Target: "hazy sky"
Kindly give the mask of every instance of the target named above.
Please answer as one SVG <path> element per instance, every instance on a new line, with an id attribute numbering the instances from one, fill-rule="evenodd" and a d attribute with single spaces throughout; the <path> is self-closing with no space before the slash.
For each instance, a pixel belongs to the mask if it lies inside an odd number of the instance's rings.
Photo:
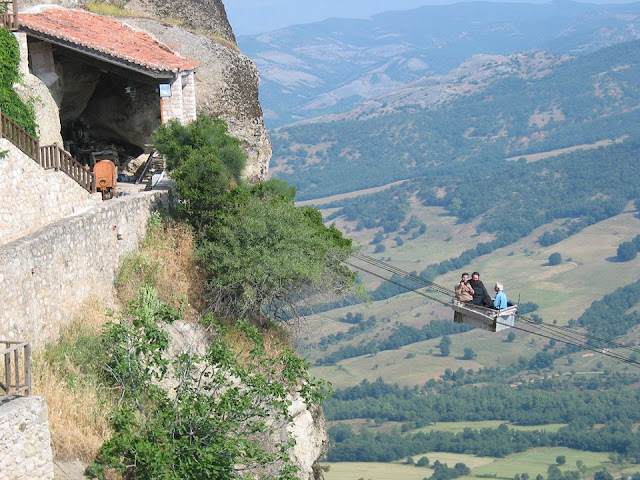
<path id="1" fill-rule="evenodd" d="M 345 17 L 360 18 L 384 11 L 409 9 L 424 5 L 455 3 L 457 1 L 437 0 L 223 0 L 230 23 L 236 35 L 245 35 L 269 31 L 295 24 L 308 23 L 332 17 Z M 631 3 L 638 0 L 592 0 L 584 3 Z M 547 3 L 543 0 L 530 0 L 530 3 Z"/>

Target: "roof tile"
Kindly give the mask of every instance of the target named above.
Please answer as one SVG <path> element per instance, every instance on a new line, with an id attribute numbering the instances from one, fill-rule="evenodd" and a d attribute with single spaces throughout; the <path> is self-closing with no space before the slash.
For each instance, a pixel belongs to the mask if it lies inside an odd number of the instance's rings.
<path id="1" fill-rule="evenodd" d="M 19 18 L 22 26 L 28 29 L 132 63 L 154 71 L 170 71 L 175 73 L 195 69 L 200 63 L 179 56 L 164 45 L 156 41 L 148 34 L 135 30 L 121 22 L 102 16 L 79 10 L 52 8 L 39 13 L 22 13 Z"/>

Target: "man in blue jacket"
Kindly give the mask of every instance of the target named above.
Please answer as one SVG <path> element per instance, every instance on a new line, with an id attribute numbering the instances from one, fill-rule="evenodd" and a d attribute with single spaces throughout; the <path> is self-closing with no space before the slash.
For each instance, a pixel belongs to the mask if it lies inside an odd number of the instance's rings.
<path id="1" fill-rule="evenodd" d="M 507 308 L 507 297 L 503 290 L 504 286 L 500 283 L 496 283 L 493 289 L 497 292 L 493 302 L 493 307 L 499 310 Z"/>

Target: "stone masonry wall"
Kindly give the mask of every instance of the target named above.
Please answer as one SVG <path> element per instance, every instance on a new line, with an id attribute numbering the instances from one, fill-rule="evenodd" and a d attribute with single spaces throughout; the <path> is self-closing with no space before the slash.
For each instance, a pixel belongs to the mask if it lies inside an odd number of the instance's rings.
<path id="1" fill-rule="evenodd" d="M 46 402 L 43 397 L 9 397 L 0 400 L 0 480 L 45 480 L 54 478 L 53 460 Z"/>
<path id="2" fill-rule="evenodd" d="M 0 311 L 0 339 L 30 341 L 36 347 L 56 338 L 61 326 L 68 322 L 77 309 L 87 298 L 111 294 L 118 270 L 125 256 L 138 249 L 139 241 L 145 236 L 150 213 L 157 208 L 160 201 L 168 197 L 168 191 L 150 191 L 111 200 L 84 212 L 64 218 L 34 233 L 0 247 L 0 290 L 3 296 L 2 307 Z"/>
<path id="3" fill-rule="evenodd" d="M 32 232 L 65 216 L 101 203 L 101 194 L 90 194 L 64 173 L 51 170 L 46 171 L 30 158 L 15 147 L 7 139 L 0 139 L 0 151 L 9 151 L 8 155 L 0 159 L 0 218 L 0 246 Z"/>

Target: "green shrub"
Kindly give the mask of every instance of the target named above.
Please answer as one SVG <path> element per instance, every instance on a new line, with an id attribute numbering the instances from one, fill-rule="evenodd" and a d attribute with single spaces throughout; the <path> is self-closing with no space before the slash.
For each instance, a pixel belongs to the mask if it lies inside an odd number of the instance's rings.
<path id="1" fill-rule="evenodd" d="M 26 104 L 22 101 L 14 90 L 13 85 L 20 80 L 19 67 L 20 57 L 18 43 L 15 37 L 8 29 L 0 28 L 0 110 L 17 123 L 21 127 L 33 136 L 37 135 L 37 126 L 35 120 L 35 114 L 32 106 Z"/>
<path id="2" fill-rule="evenodd" d="M 177 318 L 176 313 L 159 301 L 154 290 L 148 287 L 141 290 L 139 298 L 117 322 L 107 324 L 103 341 L 108 352 L 103 367 L 114 390 L 120 394 L 120 400 L 112 413 L 113 436 L 103 446 L 94 463 L 85 472 L 91 478 L 114 478 L 114 472 L 125 478 L 150 479 L 184 479 L 209 478 L 223 480 L 238 478 L 237 468 L 251 472 L 258 468 L 275 467 L 274 478 L 293 480 L 297 469 L 291 462 L 287 451 L 296 441 L 289 435 L 281 437 L 277 429 L 288 425 L 291 421 L 288 410 L 296 392 L 309 406 L 316 405 L 326 394 L 324 384 L 316 382 L 307 374 L 308 365 L 285 347 L 275 356 L 267 356 L 260 331 L 245 322 L 239 322 L 236 327 L 248 343 L 247 354 L 239 357 L 227 341 L 225 327 L 213 324 L 215 337 L 203 355 L 183 353 L 171 362 L 167 358 L 169 339 L 165 326 Z M 176 385 L 170 393 L 158 385 L 166 382 Z"/>

